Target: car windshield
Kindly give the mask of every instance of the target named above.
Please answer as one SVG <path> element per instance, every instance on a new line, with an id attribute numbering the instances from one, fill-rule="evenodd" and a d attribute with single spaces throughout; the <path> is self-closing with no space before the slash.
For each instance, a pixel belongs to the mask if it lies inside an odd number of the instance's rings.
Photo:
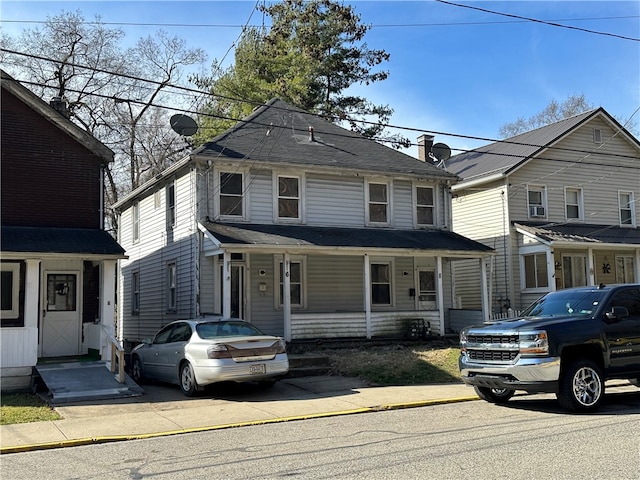
<path id="1" fill-rule="evenodd" d="M 196 333 L 203 339 L 210 339 L 218 337 L 239 336 L 248 336 L 263 335 L 265 334 L 252 325 L 248 323 L 240 321 L 221 321 L 219 322 L 210 322 L 200 323 L 196 325 Z"/>
<path id="2" fill-rule="evenodd" d="M 605 292 L 597 290 L 587 291 L 563 290 L 549 293 L 539 299 L 531 305 L 523 312 L 522 316 L 543 317 L 573 315 L 579 315 L 590 316 L 600 303 L 603 297 Z"/>

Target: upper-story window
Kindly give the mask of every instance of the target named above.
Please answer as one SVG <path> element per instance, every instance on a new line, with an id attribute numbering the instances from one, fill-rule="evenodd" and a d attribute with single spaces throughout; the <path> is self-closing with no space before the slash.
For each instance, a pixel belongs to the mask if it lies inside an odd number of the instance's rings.
<path id="1" fill-rule="evenodd" d="M 296 176 L 288 176 L 282 175 L 277 177 L 277 217 L 281 220 L 301 220 L 301 179 Z"/>
<path id="2" fill-rule="evenodd" d="M 139 315 L 140 311 L 140 275 L 138 271 L 134 271 L 136 272 L 132 272 L 131 281 L 131 307 L 132 315 Z"/>
<path id="3" fill-rule="evenodd" d="M 416 187 L 416 220 L 418 225 L 434 225 L 435 211 L 435 207 L 434 200 L 435 196 L 433 187 Z"/>
<path id="4" fill-rule="evenodd" d="M 583 212 L 582 189 L 569 187 L 565 189 L 565 211 L 567 220 L 583 220 L 584 218 Z"/>
<path id="5" fill-rule="evenodd" d="M 132 236 L 133 242 L 138 242 L 140 238 L 140 206 L 138 201 L 135 201 L 132 206 Z"/>
<path id="6" fill-rule="evenodd" d="M 388 183 L 371 181 L 367 183 L 366 193 L 367 211 L 367 217 L 368 223 L 387 224 L 389 223 L 389 195 L 390 187 Z"/>
<path id="7" fill-rule="evenodd" d="M 225 216 L 244 217 L 244 181 L 242 173 L 219 172 L 219 183 L 220 215 Z"/>
<path id="8" fill-rule="evenodd" d="M 624 226 L 635 226 L 635 219 L 633 192 L 628 192 L 620 191 L 618 192 L 619 200 L 620 224 Z"/>
<path id="9" fill-rule="evenodd" d="M 175 226 L 176 220 L 176 202 L 175 185 L 173 182 L 166 186 L 166 222 L 167 230 L 171 230 Z"/>
<path id="10" fill-rule="evenodd" d="M 546 188 L 543 186 L 528 186 L 528 216 L 533 219 L 538 218 L 546 218 L 547 215 L 546 210 Z"/>

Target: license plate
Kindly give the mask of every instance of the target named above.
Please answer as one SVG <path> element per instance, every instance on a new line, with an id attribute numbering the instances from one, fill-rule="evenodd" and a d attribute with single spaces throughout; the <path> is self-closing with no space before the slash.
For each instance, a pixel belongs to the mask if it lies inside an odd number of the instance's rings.
<path id="1" fill-rule="evenodd" d="M 264 364 L 259 364 L 255 365 L 251 365 L 250 368 L 250 374 L 262 374 L 266 373 L 266 365 Z"/>

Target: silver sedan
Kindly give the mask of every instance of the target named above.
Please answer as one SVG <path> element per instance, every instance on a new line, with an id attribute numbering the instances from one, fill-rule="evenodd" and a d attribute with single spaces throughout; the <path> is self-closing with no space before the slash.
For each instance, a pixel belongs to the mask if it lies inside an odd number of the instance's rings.
<path id="1" fill-rule="evenodd" d="M 249 323 L 239 319 L 214 317 L 194 320 L 181 320 L 170 323 L 160 330 L 152 340 L 146 340 L 131 351 L 131 371 L 133 379 L 139 383 L 146 379 L 152 379 L 179 385 L 185 395 L 192 396 L 206 385 L 226 381 L 244 382 L 253 381 L 269 385 L 288 372 L 289 365 L 285 342 L 281 337 L 267 335 Z"/>

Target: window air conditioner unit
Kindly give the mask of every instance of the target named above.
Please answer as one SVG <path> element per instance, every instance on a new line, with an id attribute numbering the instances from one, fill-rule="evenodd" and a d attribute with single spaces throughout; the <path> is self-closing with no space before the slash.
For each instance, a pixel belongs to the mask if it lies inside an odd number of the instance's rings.
<path id="1" fill-rule="evenodd" d="M 532 217 L 545 217 L 545 207 L 543 206 L 530 206 L 529 209 L 529 216 Z"/>

